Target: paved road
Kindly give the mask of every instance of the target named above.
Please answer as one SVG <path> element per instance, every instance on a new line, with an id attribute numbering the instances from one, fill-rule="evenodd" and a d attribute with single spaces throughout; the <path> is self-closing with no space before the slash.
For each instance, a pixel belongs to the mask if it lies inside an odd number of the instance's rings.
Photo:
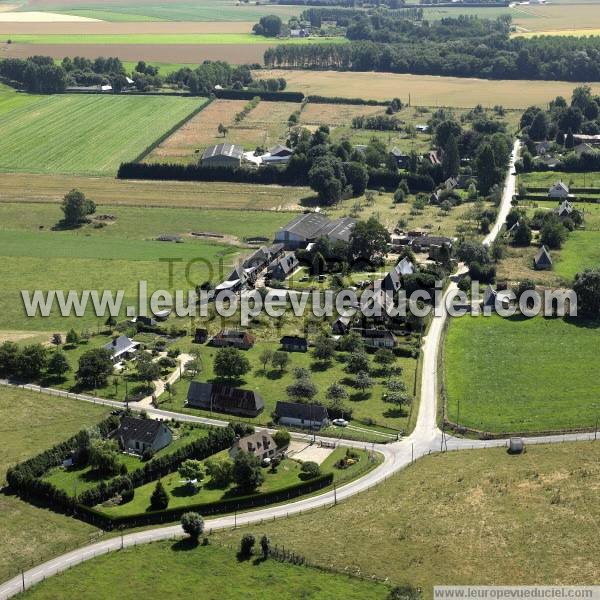
<path id="1" fill-rule="evenodd" d="M 206 520 L 206 530 L 216 530 L 277 519 L 331 505 L 367 490 L 380 483 L 421 457 L 436 452 L 499 447 L 507 445 L 507 440 L 468 440 L 443 435 L 437 426 L 437 367 L 440 348 L 447 317 L 444 310 L 439 316 L 434 317 L 423 345 L 423 357 L 420 407 L 415 429 L 409 437 L 391 444 L 373 444 L 367 446 L 381 453 L 384 457 L 383 463 L 363 477 L 331 491 L 284 505 Z M 109 539 L 69 552 L 26 571 L 23 576 L 26 588 L 91 558 L 125 547 L 161 540 L 177 538 L 184 535 L 179 524 L 160 528 L 128 534 L 122 538 Z M 488 246 L 496 239 L 510 209 L 515 187 L 514 164 L 519 147 L 517 142 L 514 148 L 497 221 L 484 241 Z M 204 423 L 225 427 L 225 421 L 148 408 L 147 412 L 152 417 Z M 596 439 L 593 433 L 556 435 L 525 438 L 525 444 L 550 443 L 591 440 Z M 42 389 L 37 386 L 29 385 L 24 387 L 31 390 L 71 397 L 83 401 L 98 403 L 117 408 L 123 408 L 120 402 Z M 0 585 L 0 600 L 8 599 L 23 590 L 23 580 L 20 575 Z M 456 284 L 453 280 L 444 294 L 444 302 L 456 289 Z M 340 444 L 345 446 L 364 447 L 364 443 L 340 440 Z M 305 439 L 311 439 L 312 435 L 297 435 Z M 9 385 L 4 380 L 0 384 Z"/>

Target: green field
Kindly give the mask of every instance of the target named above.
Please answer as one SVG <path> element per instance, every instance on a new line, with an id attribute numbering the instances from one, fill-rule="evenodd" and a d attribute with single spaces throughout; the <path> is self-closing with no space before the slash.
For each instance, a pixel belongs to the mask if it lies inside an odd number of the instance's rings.
<path id="1" fill-rule="evenodd" d="M 558 319 L 532 318 L 503 318 L 496 315 L 489 317 L 452 319 L 445 344 L 445 371 L 444 378 L 447 395 L 447 418 L 460 425 L 491 432 L 530 432 L 577 428 L 593 428 L 600 411 L 600 384 L 593 376 L 600 324 L 577 319 L 568 322 Z"/>
<path id="2" fill-rule="evenodd" d="M 347 43 L 346 39 L 341 37 L 287 38 L 277 39 L 255 35 L 251 33 L 216 33 L 138 34 L 132 33 L 130 34 L 15 34 L 10 36 L 11 42 L 23 44 L 55 44 L 59 45 L 96 44 L 112 45 L 135 44 L 170 45 L 210 45 L 214 44 L 223 45 L 232 44 L 236 45 L 259 44 L 304 44 L 308 43 L 315 44 Z"/>
<path id="3" fill-rule="evenodd" d="M 190 242 L 182 244 L 170 244 L 150 241 L 142 242 L 138 239 L 114 238 L 108 240 L 75 232 L 46 232 L 40 233 L 4 230 L 0 232 L 0 277 L 3 281 L 2 292 L 3 311 L 0 320 L 0 329 L 65 331 L 72 326 L 78 328 L 89 327 L 93 329 L 107 318 L 95 318 L 90 305 L 84 317 L 61 318 L 56 309 L 48 318 L 27 318 L 21 299 L 21 290 L 64 290 L 65 294 L 70 290 L 99 290 L 124 291 L 123 315 L 127 305 L 136 304 L 138 281 L 147 280 L 149 290 L 189 289 L 210 277 L 211 273 L 225 271 L 231 263 L 236 249 L 230 246 L 222 246 L 201 242 Z M 171 281 L 168 262 L 160 262 L 160 258 L 180 260 L 173 267 Z M 188 260 L 201 260 L 191 265 L 187 274 Z"/>
<path id="4" fill-rule="evenodd" d="M 83 600 L 115 597 L 115 581 L 119 581 L 118 597 L 123 600 L 137 600 L 141 595 L 150 598 L 170 597 L 180 599 L 202 598 L 208 600 L 247 600 L 259 597 L 263 600 L 385 600 L 389 592 L 389 587 L 381 583 L 362 580 L 307 567 L 291 565 L 273 560 L 263 561 L 259 559 L 241 561 L 236 558 L 237 548 L 227 548 L 217 545 L 193 547 L 183 542 L 162 542 L 127 550 L 102 557 L 76 567 L 37 586 L 22 597 L 47 600 L 63 597 L 65 593 Z"/>
<path id="5" fill-rule="evenodd" d="M 2 416 L 0 454 L 0 481 L 4 481 L 4 475 L 7 468 L 67 438 L 83 428 L 98 423 L 107 413 L 107 409 L 89 404 L 42 395 L 0 386 L 0 412 Z M 35 506 L 10 495 L 0 494 L 0 582 L 16 574 L 19 570 L 39 563 L 80 544 L 88 543 L 97 530 L 90 525 Z"/>
<path id="6" fill-rule="evenodd" d="M 284 20 L 301 12 L 302 6 L 282 6 L 259 3 L 237 4 L 232 0 L 201 0 L 197 2 L 181 0 L 157 0 L 141 1 L 113 0 L 106 2 L 65 2 L 61 0 L 43 0 L 43 8 L 50 11 L 110 21 L 250 21 L 257 22 L 261 16 L 277 14 Z M 42 10 L 38 1 L 24 5 L 20 10 Z"/>
<path id="7" fill-rule="evenodd" d="M 205 100 L 196 98 L 80 95 L 37 96 L 18 93 L 4 86 L 0 86 L 0 171 L 16 172 L 114 175 L 121 162 L 134 159 L 151 143 L 188 115 Z"/>
<path id="8" fill-rule="evenodd" d="M 589 188 L 593 187 L 600 188 L 600 172 L 571 172 L 548 171 L 544 172 L 535 172 L 520 174 L 518 180 L 523 183 L 526 187 L 550 187 L 560 180 L 564 181 L 571 187 L 585 187 Z"/>
<path id="9" fill-rule="evenodd" d="M 392 584 L 409 583 L 423 588 L 423 599 L 433 598 L 433 585 L 529 585 L 545 583 L 572 585 L 595 584 L 600 578 L 600 551 L 597 541 L 600 506 L 597 497 L 600 480 L 600 442 L 528 447 L 526 454 L 510 457 L 503 448 L 432 455 L 370 490 L 336 506 L 281 520 L 216 534 L 217 539 L 237 545 L 241 536 L 248 531 L 260 536 L 266 533 L 272 541 L 323 565 L 360 572 L 366 576 L 389 577 Z"/>

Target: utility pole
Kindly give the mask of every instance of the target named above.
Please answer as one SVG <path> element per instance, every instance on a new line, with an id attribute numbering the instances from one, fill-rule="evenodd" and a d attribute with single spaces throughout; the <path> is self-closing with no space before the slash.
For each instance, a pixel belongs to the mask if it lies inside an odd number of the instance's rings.
<path id="1" fill-rule="evenodd" d="M 333 484 L 334 498 L 334 506 L 337 505 L 337 491 L 335 483 Z"/>
<path id="2" fill-rule="evenodd" d="M 22 591 L 25 592 L 25 580 L 24 571 L 22 568 L 21 572 L 22 580 Z"/>

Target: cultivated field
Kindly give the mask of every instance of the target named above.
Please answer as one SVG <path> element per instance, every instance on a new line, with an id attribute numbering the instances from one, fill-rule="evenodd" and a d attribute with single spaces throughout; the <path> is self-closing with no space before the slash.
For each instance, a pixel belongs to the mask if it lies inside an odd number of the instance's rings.
<path id="1" fill-rule="evenodd" d="M 123 61 L 133 61 L 144 60 L 148 62 L 181 63 L 196 65 L 206 60 L 222 60 L 233 64 L 262 63 L 265 51 L 274 45 L 266 43 L 242 44 L 222 44 L 218 43 L 201 45 L 193 44 L 125 44 L 110 44 L 110 55 L 117 56 Z M 26 58 L 35 55 L 50 56 L 57 59 L 79 56 L 91 59 L 108 54 L 106 44 L 92 43 L 90 42 L 80 44 L 25 44 L 15 43 L 9 44 L 0 42 L 0 55 L 4 57 Z"/>
<path id="2" fill-rule="evenodd" d="M 120 578 L 119 597 L 125 600 L 138 599 L 140 592 L 149 597 L 160 597 L 172 595 L 180 599 L 201 597 L 207 600 L 247 600 L 250 589 L 260 589 L 260 599 L 268 600 L 385 600 L 390 588 L 384 584 L 356 579 L 307 567 L 290 565 L 273 560 L 237 560 L 236 555 L 238 540 L 235 547 L 226 548 L 219 545 L 194 547 L 184 542 L 164 542 L 131 549 L 103 557 L 82 565 L 40 585 L 22 597 L 39 600 L 60 597 L 67 589 L 82 600 L 91 600 L 100 597 L 109 597 L 113 591 L 115 578 Z"/>
<path id="3" fill-rule="evenodd" d="M 233 0 L 202 0 L 195 2 L 188 0 L 107 0 L 100 2 L 96 0 L 29 0 L 22 9 L 29 10 L 47 10 L 90 17 L 110 21 L 140 21 L 144 20 L 189 21 L 246 21 L 257 22 L 261 16 L 276 14 L 286 21 L 289 16 L 298 15 L 303 9 L 299 6 L 279 6 L 266 3 L 252 4 L 237 3 Z"/>
<path id="4" fill-rule="evenodd" d="M 529 432 L 575 428 L 593 428 L 599 413 L 598 396 L 600 392 L 600 384 L 591 376 L 599 332 L 600 324 L 584 321 L 581 317 L 572 321 L 539 318 L 527 319 L 519 317 L 503 318 L 496 316 L 473 318 L 468 316 L 451 320 L 445 345 L 445 384 L 448 400 L 447 416 L 450 421 L 483 431 L 498 432 Z M 568 375 L 564 370 L 568 363 Z"/>
<path id="5" fill-rule="evenodd" d="M 545 104 L 558 95 L 569 97 L 578 83 L 542 81 L 509 81 L 382 73 L 286 70 L 271 70 L 263 72 L 263 77 L 284 77 L 288 82 L 288 90 L 328 96 L 361 97 L 379 100 L 388 100 L 396 96 L 406 103 L 410 100 L 412 106 L 437 106 L 472 107 L 479 103 L 489 108 L 499 104 L 507 108 L 524 108 L 533 104 Z M 597 95 L 600 91 L 600 83 L 591 85 Z"/>
<path id="6" fill-rule="evenodd" d="M 7 15 L 0 13 L 0 33 L 12 34 L 57 35 L 83 34 L 90 35 L 125 35 L 136 34 L 140 35 L 155 34 L 246 34 L 252 31 L 253 22 L 182 22 L 152 21 L 131 23 L 125 22 L 89 21 L 75 17 L 71 17 L 75 22 L 68 21 L 44 23 L 34 22 L 18 22 L 2 23 L 2 17 Z M 15 18 L 25 13 L 10 13 Z M 69 19 L 69 15 L 58 15 L 65 19 Z"/>
<path id="7" fill-rule="evenodd" d="M 371 490 L 339 505 L 304 515 L 217 534 L 216 538 L 235 545 L 246 531 L 260 536 L 266 533 L 272 541 L 323 565 L 389 578 L 395 584 L 408 582 L 424 589 L 424 598 L 433 598 L 433 585 L 447 584 L 466 585 L 530 585 L 534 582 L 578 585 L 596 583 L 600 577 L 600 552 L 596 542 L 600 508 L 597 497 L 600 480 L 600 444 L 580 443 L 529 447 L 522 456 L 509 456 L 504 449 L 456 452 L 428 457 Z M 311 535 L 316 522 L 327 535 Z"/>
<path id="8" fill-rule="evenodd" d="M 235 116 L 249 103 L 245 101 L 216 100 L 197 115 L 155 149 L 144 161 L 149 162 L 171 162 L 186 163 L 197 162 L 206 146 L 226 141 L 241 145 L 247 150 L 253 150 L 258 146 L 270 147 L 276 143 L 285 141 L 288 131 L 287 121 L 291 113 L 300 108 L 300 104 L 284 102 L 268 102 L 262 101 L 241 121 L 236 123 Z M 219 124 L 225 125 L 230 131 L 224 138 L 217 130 Z"/>
<path id="9" fill-rule="evenodd" d="M 0 126 L 2 133 L 0 141 L 0 171 L 48 173 L 114 174 L 122 161 L 132 160 L 159 136 L 188 115 L 205 100 L 198 98 L 78 95 L 39 96 L 19 94 L 7 87 L 0 87 Z"/>
<path id="10" fill-rule="evenodd" d="M 596 35 L 600 28 L 600 7 L 598 3 L 590 4 L 571 3 L 567 4 L 552 4 L 543 6 L 518 6 L 511 10 L 513 22 L 518 28 L 518 35 L 530 36 L 543 34 Z"/>
<path id="11" fill-rule="evenodd" d="M 4 477 L 5 471 L 10 466 L 35 454 L 68 437 L 83 428 L 98 422 L 107 413 L 107 409 L 89 404 L 45 396 L 29 392 L 2 387 L 0 391 L 0 413 L 2 417 L 1 433 L 3 442 L 0 446 L 0 482 Z M 0 494 L 0 580 L 16 575 L 21 568 L 26 568 L 59 554 L 77 545 L 88 543 L 97 530 L 91 526 L 84 523 L 47 510 L 43 510 L 9 495 Z"/>
<path id="12" fill-rule="evenodd" d="M 67 190 L 79 188 L 101 205 L 144 207 L 200 208 L 203 209 L 275 211 L 282 210 L 300 210 L 302 199 L 313 197 L 314 193 L 308 187 L 288 187 L 230 183 L 222 182 L 169 182 L 134 180 L 121 180 L 105 177 L 96 177 L 22 174 L 18 173 L 2 173 L 2 184 L 0 188 L 0 202 L 60 203 Z M 244 219 L 249 214 L 244 211 Z"/>

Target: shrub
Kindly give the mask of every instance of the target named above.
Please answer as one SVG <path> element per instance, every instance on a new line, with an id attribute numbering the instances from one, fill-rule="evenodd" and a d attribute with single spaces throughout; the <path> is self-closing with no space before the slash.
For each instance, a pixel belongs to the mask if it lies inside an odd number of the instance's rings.
<path id="1" fill-rule="evenodd" d="M 313 479 L 321 474 L 320 467 L 316 462 L 308 461 L 303 463 L 302 462 L 301 471 L 299 477 L 303 480 Z"/>
<path id="2" fill-rule="evenodd" d="M 167 508 L 169 503 L 169 496 L 161 481 L 159 480 L 156 485 L 150 499 L 150 505 L 152 510 L 163 510 Z"/>
<path id="3" fill-rule="evenodd" d="M 204 522 L 202 518 L 198 513 L 192 512 L 187 512 L 182 515 L 181 520 L 181 525 L 184 532 L 189 535 L 192 540 L 197 541 L 204 531 Z"/>
<path id="4" fill-rule="evenodd" d="M 240 547 L 239 556 L 243 558 L 249 558 L 253 552 L 253 548 L 255 544 L 255 537 L 251 534 L 245 534 L 242 538 L 240 543 Z"/>
<path id="5" fill-rule="evenodd" d="M 280 429 L 272 436 L 278 448 L 283 448 L 289 445 L 291 438 L 290 433 L 285 429 Z"/>

